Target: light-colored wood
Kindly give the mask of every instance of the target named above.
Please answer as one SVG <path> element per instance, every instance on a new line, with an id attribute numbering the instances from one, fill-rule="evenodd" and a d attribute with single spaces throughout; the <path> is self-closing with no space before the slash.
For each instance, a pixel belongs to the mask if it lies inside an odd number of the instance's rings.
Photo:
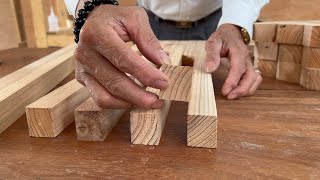
<path id="1" fill-rule="evenodd" d="M 269 77 L 275 78 L 276 77 L 277 67 L 277 62 L 275 61 L 266 60 L 255 58 L 255 63 L 257 67 L 264 76 Z"/>
<path id="2" fill-rule="evenodd" d="M 188 66 L 173 66 L 163 65 L 161 68 L 162 72 L 163 72 L 169 77 L 170 81 L 170 86 L 165 90 L 160 91 L 159 96 L 160 99 L 168 100 L 181 101 L 188 102 L 190 98 L 190 91 L 192 80 L 193 68 Z"/>
<path id="3" fill-rule="evenodd" d="M 29 47 L 45 48 L 48 47 L 47 40 L 47 19 L 45 15 L 44 10 L 45 7 L 43 5 L 42 0 L 20 0 L 21 5 L 22 9 L 23 19 L 24 25 L 24 29 L 28 46 Z"/>
<path id="4" fill-rule="evenodd" d="M 47 36 L 48 46 L 53 47 L 64 47 L 74 43 L 74 35 L 70 34 L 67 34 L 60 33 L 56 34 L 48 34 Z"/>
<path id="5" fill-rule="evenodd" d="M 277 68 L 277 72 L 276 77 L 278 80 L 282 80 L 288 82 L 294 83 L 298 83 L 300 82 L 301 68 L 301 64 L 297 64 L 292 62 L 282 62 L 278 61 Z"/>
<path id="6" fill-rule="evenodd" d="M 0 35 L 1 39 L 0 44 L 0 50 L 18 47 L 21 40 L 18 25 L 15 9 L 14 3 L 13 0 L 1 0 L 0 7 L 1 16 L 0 17 Z"/>
<path id="7" fill-rule="evenodd" d="M 275 41 L 277 29 L 277 25 L 271 22 L 272 23 L 255 23 L 254 25 L 253 40 L 257 41 L 258 42 L 273 42 Z"/>
<path id="8" fill-rule="evenodd" d="M 31 104 L 26 107 L 26 112 L 29 130 L 29 135 L 33 137 L 55 137 L 61 133 L 64 129 L 74 121 L 74 111 L 83 101 L 87 100 L 90 96 L 90 92 L 82 85 L 75 80 L 73 80 L 61 87 L 55 90 Z"/>
<path id="9" fill-rule="evenodd" d="M 149 110 L 138 108 L 133 109 L 130 114 L 130 121 L 131 141 L 133 144 L 148 145 L 157 145 L 159 144 L 166 119 L 168 113 L 171 105 L 171 101 L 165 100 L 164 105 L 161 109 L 153 109 Z M 181 65 L 182 57 L 185 49 L 185 45 L 178 45 L 173 41 L 171 42 L 163 42 L 162 45 L 169 54 L 170 60 L 172 65 Z M 146 90 L 159 95 L 160 90 L 148 87 Z"/>
<path id="10" fill-rule="evenodd" d="M 320 91 L 320 69 L 310 68 L 303 68 L 302 67 L 301 72 L 300 84 L 304 87 L 311 90 L 315 90 Z"/>
<path id="11" fill-rule="evenodd" d="M 277 43 L 286 44 L 302 45 L 302 43 L 304 32 L 304 25 L 300 24 L 295 24 L 293 23 L 289 24 L 286 23 L 282 24 L 278 24 L 276 37 L 276 41 Z"/>
<path id="12" fill-rule="evenodd" d="M 320 69 L 320 48 L 315 48 L 305 47 L 303 48 L 302 63 L 302 67 L 307 68 L 313 68 Z"/>
<path id="13" fill-rule="evenodd" d="M 193 147 L 217 148 L 217 113 L 211 74 L 205 72 L 205 58 L 206 54 L 205 49 L 205 42 L 201 41 L 195 41 L 187 45 L 185 55 L 194 58 L 194 69 L 192 77 L 191 94 L 189 103 L 188 107 L 187 128 L 187 145 Z"/>
<path id="14" fill-rule="evenodd" d="M 75 110 L 75 121 L 77 136 L 77 140 L 92 141 L 104 141 L 105 139 L 119 120 L 126 110 L 124 109 L 102 109 L 97 106 L 92 98 L 89 98 Z"/>
<path id="15" fill-rule="evenodd" d="M 260 59 L 270 60 L 277 61 L 278 57 L 278 47 L 279 47 L 278 43 L 270 42 L 256 42 L 255 45 L 256 50 L 254 50 L 254 56 L 259 58 Z"/>
<path id="16" fill-rule="evenodd" d="M 47 63 L 27 74 L 23 77 L 10 85 L 0 90 L 0 133 L 1 133 L 19 118 L 24 112 L 25 106 L 33 102 L 39 98 L 43 96 L 51 90 L 60 82 L 71 73 L 75 70 L 75 64 L 73 56 L 74 52 L 74 49 L 70 49 L 70 50 L 62 54 L 57 53 L 56 52 L 57 56 L 50 56 L 53 58 Z"/>
<path id="17" fill-rule="evenodd" d="M 279 52 L 278 61 L 283 62 L 289 62 L 297 64 L 301 64 L 302 58 L 303 46 L 297 45 L 292 45 L 280 44 L 279 47 Z"/>
<path id="18" fill-rule="evenodd" d="M 320 48 L 320 24 L 316 24 L 318 25 L 307 25 L 304 27 L 304 31 L 303 44 L 305 46 L 311 47 L 315 47 Z"/>

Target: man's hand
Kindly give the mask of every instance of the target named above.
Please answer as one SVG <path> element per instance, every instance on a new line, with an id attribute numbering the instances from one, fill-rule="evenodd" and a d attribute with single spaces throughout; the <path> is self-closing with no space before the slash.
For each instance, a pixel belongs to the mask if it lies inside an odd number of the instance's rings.
<path id="1" fill-rule="evenodd" d="M 76 49 L 75 56 L 77 62 L 76 75 L 76 79 L 90 90 L 93 98 L 99 107 L 106 108 L 127 108 L 133 105 L 145 108 L 159 108 L 163 106 L 163 102 L 154 94 L 146 91 L 131 80 L 125 73 L 130 74 L 142 83 L 143 85 L 160 89 L 166 89 L 169 85 L 167 76 L 144 60 L 128 46 L 125 42 L 134 41 L 143 55 L 149 60 L 156 64 L 161 65 L 168 61 L 168 57 L 153 33 L 149 24 L 148 17 L 144 9 L 137 7 L 122 7 L 107 5 L 101 5 L 93 10 L 90 14 L 81 30 L 79 43 Z"/>
<path id="2" fill-rule="evenodd" d="M 237 26 L 229 24 L 225 24 L 220 26 L 216 32 L 212 34 L 208 41 L 207 40 L 206 49 L 207 53 L 206 58 L 206 70 L 210 73 L 216 70 L 220 64 L 220 60 L 224 57 L 228 58 L 230 62 L 230 70 L 227 78 L 222 88 L 222 94 L 229 99 L 235 99 L 244 96 L 253 95 L 256 90 L 262 81 L 261 75 L 255 71 L 251 62 L 248 49 L 246 45 L 243 42 L 240 30 Z"/>

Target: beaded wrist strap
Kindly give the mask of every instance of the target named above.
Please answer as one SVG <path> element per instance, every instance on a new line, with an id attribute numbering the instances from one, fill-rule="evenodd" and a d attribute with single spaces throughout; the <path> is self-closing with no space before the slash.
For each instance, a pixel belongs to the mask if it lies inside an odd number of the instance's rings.
<path id="1" fill-rule="evenodd" d="M 73 33 L 74 33 L 75 37 L 75 42 L 78 43 L 79 41 L 79 39 L 80 31 L 86 20 L 86 19 L 91 11 L 96 7 L 102 5 L 100 4 L 118 5 L 120 4 L 115 0 L 92 0 L 92 2 L 90 1 L 86 1 L 84 4 L 84 8 L 79 10 L 77 14 L 78 16 L 79 17 L 75 19 L 74 25 L 75 25 Z"/>

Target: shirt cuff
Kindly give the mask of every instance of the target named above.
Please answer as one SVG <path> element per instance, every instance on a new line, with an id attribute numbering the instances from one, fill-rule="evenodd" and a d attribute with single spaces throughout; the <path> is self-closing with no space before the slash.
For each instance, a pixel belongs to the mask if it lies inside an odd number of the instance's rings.
<path id="1" fill-rule="evenodd" d="M 256 0 L 252 1 L 248 0 L 238 1 L 240 0 L 225 0 L 223 1 L 222 12 L 222 16 L 219 22 L 218 27 L 219 27 L 223 24 L 233 24 L 241 27 L 245 29 L 246 29 L 249 34 L 250 38 L 252 38 L 253 30 L 253 25 L 254 23 L 257 19 L 263 6 L 268 3 L 268 0 Z"/>
<path id="2" fill-rule="evenodd" d="M 79 0 L 64 0 L 68 11 L 71 16 L 72 14 L 75 18 L 76 12 L 75 13 L 77 6 L 79 2 Z"/>

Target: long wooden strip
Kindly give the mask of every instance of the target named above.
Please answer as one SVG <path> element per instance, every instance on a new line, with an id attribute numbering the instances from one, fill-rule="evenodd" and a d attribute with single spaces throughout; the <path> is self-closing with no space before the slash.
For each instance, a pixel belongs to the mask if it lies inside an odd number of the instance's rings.
<path id="1" fill-rule="evenodd" d="M 75 65 L 73 56 L 74 52 L 74 49 L 71 49 L 60 55 L 58 51 L 56 56 L 52 56 L 51 60 L 47 63 L 36 69 L 32 72 L 27 74 L 22 78 L 9 86 L 4 88 L 0 90 L 0 133 L 1 133 L 21 116 L 22 116 L 24 112 L 25 106 L 33 102 L 39 98 L 43 96 L 51 90 L 60 82 L 71 73 L 75 70 Z"/>
<path id="2" fill-rule="evenodd" d="M 137 108 L 131 111 L 130 116 L 131 141 L 133 144 L 148 145 L 157 145 L 159 144 L 162 133 L 165 123 L 167 115 L 169 111 L 171 105 L 171 101 L 165 101 L 164 106 L 160 109 L 144 110 L 146 109 Z M 172 65 L 180 65 L 182 56 L 185 48 L 183 45 L 176 45 L 174 41 L 172 42 L 165 42 L 166 44 L 164 48 L 169 52 L 169 55 Z M 148 87 L 147 90 L 156 94 L 159 95 L 159 90 Z"/>
<path id="3" fill-rule="evenodd" d="M 84 101 L 89 98 L 90 92 L 83 86 L 75 80 L 73 80 L 61 87 L 55 90 L 31 104 L 26 107 L 26 111 L 27 119 L 29 130 L 29 135 L 33 137 L 55 137 L 61 133 L 64 129 L 74 121 L 74 110 Z"/>
<path id="4" fill-rule="evenodd" d="M 124 109 L 102 109 L 97 106 L 92 98 L 89 98 L 75 110 L 75 120 L 77 136 L 77 140 L 92 141 L 104 141 L 105 139 L 119 120 L 126 110 Z"/>
<path id="5" fill-rule="evenodd" d="M 217 148 L 217 112 L 213 86 L 211 74 L 205 72 L 205 42 L 199 41 L 195 41 L 187 47 L 186 55 L 194 58 L 194 69 L 192 79 L 191 94 L 189 103 L 188 108 L 187 131 L 187 145 L 189 146 L 196 147 Z"/>

